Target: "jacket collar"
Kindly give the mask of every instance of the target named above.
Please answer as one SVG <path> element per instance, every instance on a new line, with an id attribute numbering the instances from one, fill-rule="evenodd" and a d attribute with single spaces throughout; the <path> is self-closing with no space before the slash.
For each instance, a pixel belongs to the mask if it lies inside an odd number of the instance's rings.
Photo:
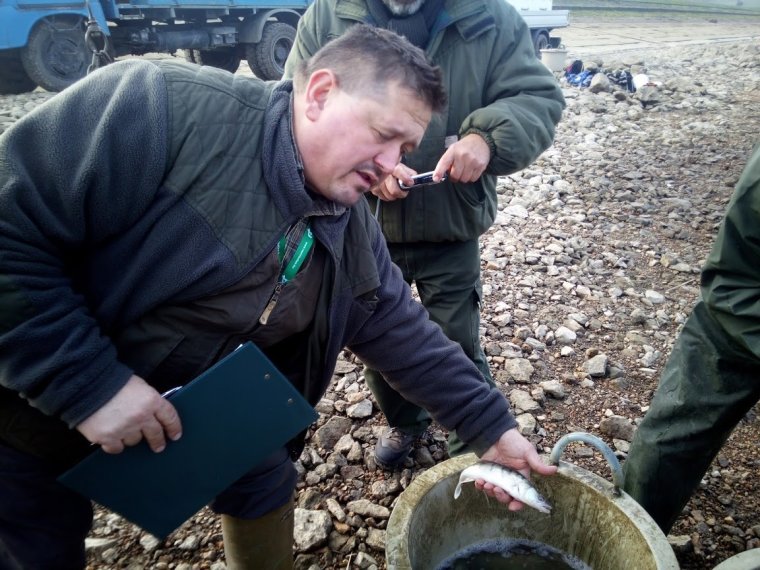
<path id="1" fill-rule="evenodd" d="M 456 25 L 459 34 L 466 40 L 471 39 L 491 27 L 485 24 L 493 23 L 487 0 L 444 0 L 443 11 L 429 35 L 433 37 L 449 26 Z M 335 15 L 339 18 L 370 24 L 375 24 L 370 14 L 365 0 L 335 0 Z M 487 16 L 486 21 L 483 21 L 483 16 Z"/>

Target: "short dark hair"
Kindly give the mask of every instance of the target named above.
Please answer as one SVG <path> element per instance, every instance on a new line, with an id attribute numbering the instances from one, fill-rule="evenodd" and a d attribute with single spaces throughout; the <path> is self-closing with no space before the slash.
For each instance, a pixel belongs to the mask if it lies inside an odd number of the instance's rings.
<path id="1" fill-rule="evenodd" d="M 363 24 L 353 26 L 342 35 L 328 42 L 309 59 L 300 63 L 294 74 L 295 86 L 297 90 L 303 89 L 310 75 L 320 69 L 330 69 L 338 79 L 339 87 L 349 93 L 375 93 L 382 94 L 389 83 L 396 81 L 417 95 L 419 99 L 429 105 L 434 113 L 444 110 L 447 100 L 440 68 L 431 64 L 427 59 L 423 51 L 401 36 L 391 31 Z"/>

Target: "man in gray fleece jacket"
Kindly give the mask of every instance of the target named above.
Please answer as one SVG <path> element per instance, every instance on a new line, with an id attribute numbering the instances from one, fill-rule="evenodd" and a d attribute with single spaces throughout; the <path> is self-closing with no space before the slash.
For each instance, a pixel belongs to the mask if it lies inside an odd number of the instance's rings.
<path id="1" fill-rule="evenodd" d="M 55 477 L 98 445 L 107 453 L 120 453 L 126 446 L 147 445 L 157 453 L 182 436 L 182 419 L 161 391 L 192 379 L 246 340 L 258 345 L 312 404 L 317 402 L 330 382 L 340 350 L 347 347 L 380 371 L 401 394 L 429 410 L 442 425 L 456 430 L 481 456 L 524 472 L 553 473 L 516 429 L 504 396 L 480 381 L 478 370 L 423 312 L 390 259 L 383 237 L 362 196 L 391 173 L 403 155 L 417 146 L 433 113 L 441 109 L 445 100 L 439 70 L 428 63 L 421 52 L 389 31 L 358 27 L 302 63 L 292 82 L 267 83 L 181 62 L 125 61 L 103 68 L 31 112 L 0 137 L 0 431 L 0 568 L 81 569 L 85 563 L 83 543 L 93 518 L 90 501 L 59 484 Z M 302 442 L 280 449 L 215 498 L 211 507 L 221 515 L 228 568 L 292 568 L 292 501 L 296 475 L 292 460 Z M 516 510 L 523 505 L 482 481 L 479 487 Z M 294 265 L 293 250 L 307 253 Z"/>

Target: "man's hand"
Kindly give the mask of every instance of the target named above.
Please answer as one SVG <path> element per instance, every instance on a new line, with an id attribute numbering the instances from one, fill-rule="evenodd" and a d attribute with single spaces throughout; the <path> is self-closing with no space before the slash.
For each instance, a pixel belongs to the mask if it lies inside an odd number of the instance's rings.
<path id="1" fill-rule="evenodd" d="M 541 459 L 535 449 L 534 445 L 522 436 L 517 429 L 513 428 L 502 435 L 499 440 L 482 455 L 481 459 L 502 464 L 528 477 L 532 471 L 545 475 L 552 475 L 557 471 L 557 467 L 546 465 Z M 488 495 L 507 505 L 511 511 L 517 511 L 523 508 L 524 504 L 517 500 L 513 500 L 511 496 L 503 490 L 482 480 L 477 480 L 474 485 Z"/>
<path id="2" fill-rule="evenodd" d="M 396 167 L 391 175 L 386 177 L 380 184 L 370 191 L 381 200 L 386 201 L 392 201 L 405 198 L 409 195 L 409 191 L 401 189 L 398 182 L 399 179 L 406 184 L 412 185 L 412 178 L 417 172 L 403 164 L 399 163 Z"/>
<path id="3" fill-rule="evenodd" d="M 489 164 L 491 156 L 490 149 L 487 143 L 480 135 L 472 133 L 449 146 L 439 161 L 434 171 L 437 175 L 441 176 L 448 171 L 450 181 L 469 183 L 479 179 Z"/>
<path id="4" fill-rule="evenodd" d="M 125 446 L 136 446 L 144 437 L 153 452 L 162 452 L 166 445 L 166 436 L 175 441 L 181 437 L 181 423 L 175 408 L 154 389 L 138 376 L 133 375 L 119 392 L 102 407 L 75 428 L 92 443 L 100 445 L 105 452 L 115 454 L 122 452 Z"/>
<path id="5" fill-rule="evenodd" d="M 441 180 L 447 173 L 450 180 L 454 182 L 473 182 L 479 179 L 487 167 L 490 161 L 490 148 L 484 139 L 479 135 L 472 133 L 448 147 L 436 166 L 434 170 L 434 179 Z M 392 201 L 406 198 L 410 191 L 401 189 L 398 183 L 398 179 L 409 186 L 413 183 L 412 178 L 417 172 L 400 162 L 394 170 L 391 176 L 386 177 L 384 181 L 370 191 L 382 201 Z"/>

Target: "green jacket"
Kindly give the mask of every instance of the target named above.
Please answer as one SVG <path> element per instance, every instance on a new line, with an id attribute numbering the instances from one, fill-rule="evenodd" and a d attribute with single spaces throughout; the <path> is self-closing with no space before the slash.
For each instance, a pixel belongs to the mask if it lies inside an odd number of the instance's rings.
<path id="1" fill-rule="evenodd" d="M 476 183 L 462 184 L 445 183 L 412 191 L 406 199 L 381 204 L 379 219 L 386 239 L 394 243 L 464 241 L 476 238 L 488 229 L 494 220 L 497 203 L 496 190 L 497 176 L 509 174 L 527 167 L 553 142 L 555 126 L 560 119 L 564 101 L 559 85 L 551 73 L 536 57 L 529 31 L 522 17 L 505 0 L 445 0 L 444 7 L 432 30 L 426 52 L 431 61 L 441 67 L 449 99 L 448 109 L 431 122 L 419 149 L 407 157 L 406 164 L 420 172 L 432 170 L 444 152 L 447 137 L 462 137 L 470 133 L 481 134 L 491 149 L 491 159 L 485 174 Z M 374 24 L 364 0 L 316 0 L 300 20 L 295 43 L 286 64 L 285 75 L 292 76 L 296 63 L 308 58 L 327 42 L 358 22 Z"/>
<path id="2" fill-rule="evenodd" d="M 756 360 L 760 360 L 760 145 L 758 145 L 744 170 L 731 200 L 724 220 L 702 273 L 702 299 L 710 314 L 734 343 Z"/>

